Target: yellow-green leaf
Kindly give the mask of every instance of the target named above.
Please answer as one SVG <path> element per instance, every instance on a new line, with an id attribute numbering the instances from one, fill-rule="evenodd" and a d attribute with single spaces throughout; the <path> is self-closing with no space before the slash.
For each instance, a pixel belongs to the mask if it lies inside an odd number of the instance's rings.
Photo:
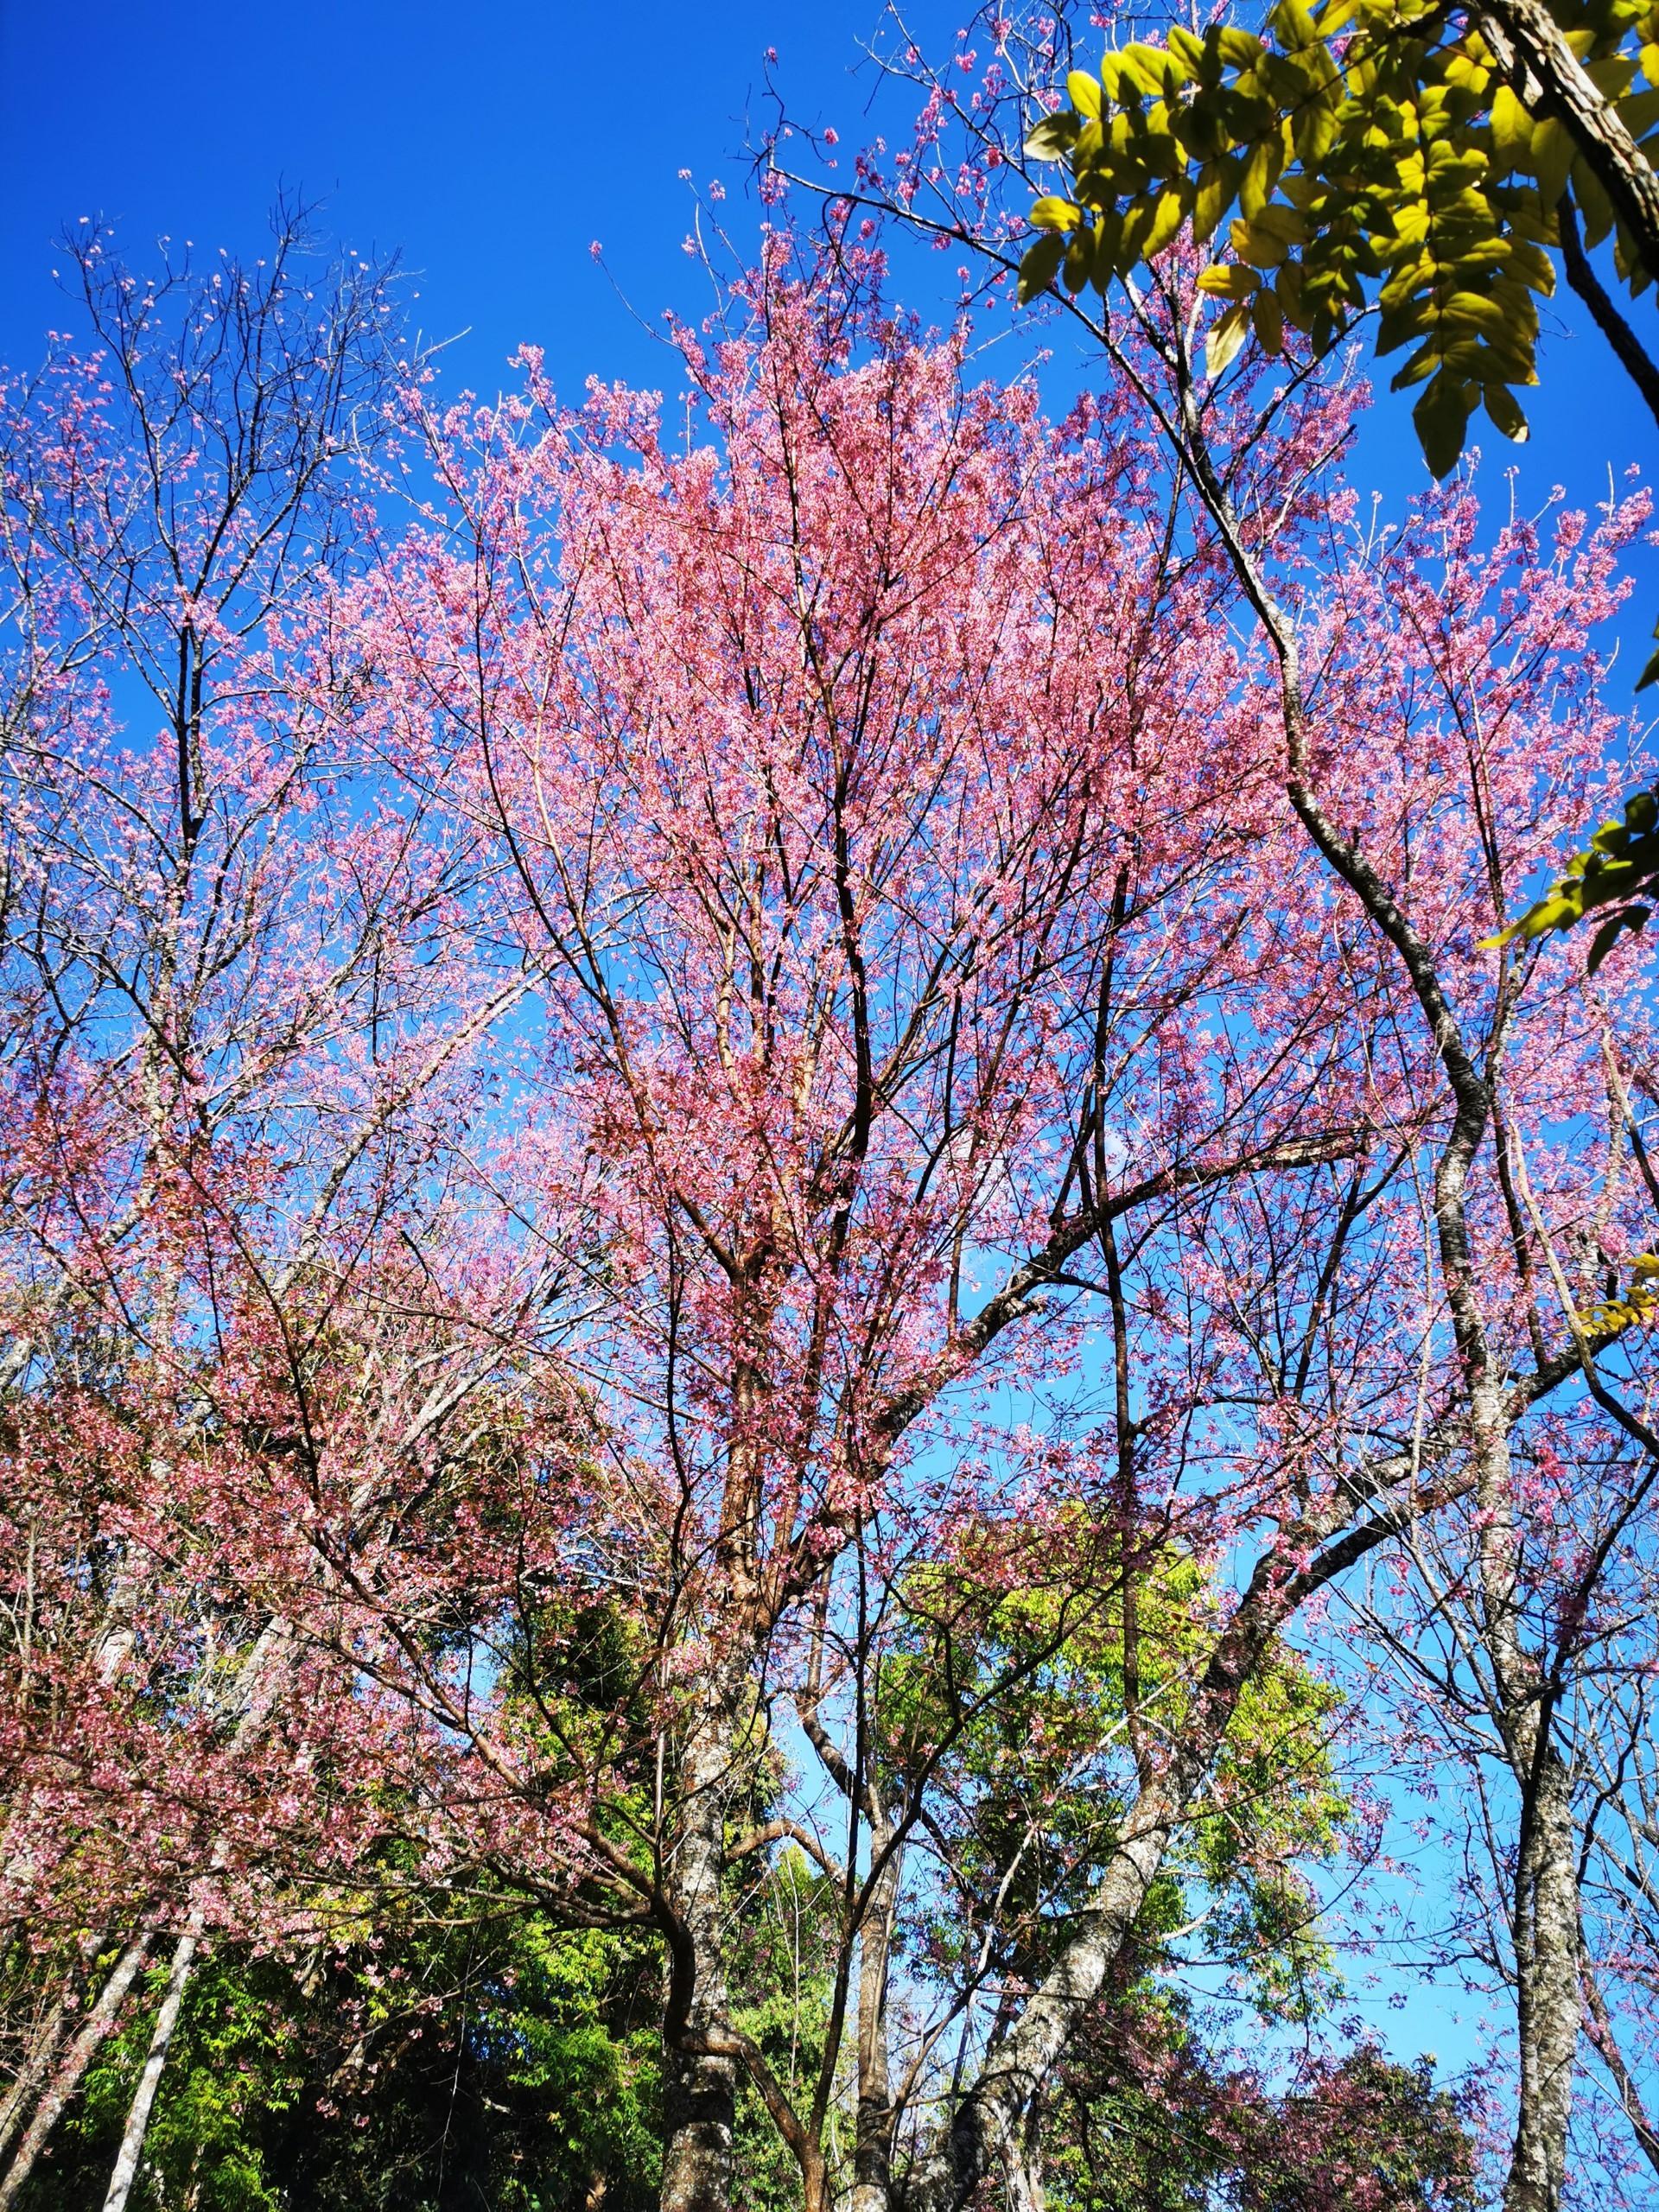
<path id="1" fill-rule="evenodd" d="M 1210 328 L 1205 343 L 1206 372 L 1212 380 L 1223 374 L 1242 346 L 1251 325 L 1250 308 L 1242 302 L 1229 307 Z"/>
<path id="2" fill-rule="evenodd" d="M 1509 86 L 1500 84 L 1494 92 L 1491 106 L 1491 129 L 1494 149 L 1502 167 L 1527 163 L 1530 155 L 1534 126 L 1531 116 Z"/>
<path id="3" fill-rule="evenodd" d="M 1260 281 L 1255 270 L 1242 264 L 1211 264 L 1201 272 L 1197 281 L 1199 289 L 1210 296 L 1231 301 L 1248 299 L 1256 289 Z"/>
<path id="4" fill-rule="evenodd" d="M 1097 119 L 1101 113 L 1103 88 L 1098 79 L 1091 73 L 1072 69 L 1066 78 L 1066 93 L 1071 107 L 1086 118 Z"/>
<path id="5" fill-rule="evenodd" d="M 1165 191 L 1157 200 L 1152 221 L 1141 248 L 1143 255 L 1149 259 L 1169 245 L 1179 231 L 1185 214 L 1182 195 L 1179 188 L 1172 187 Z"/>
<path id="6" fill-rule="evenodd" d="M 1195 239 L 1201 243 L 1211 237 L 1233 196 L 1233 163 L 1218 160 L 1205 163 L 1200 172 L 1194 200 L 1192 224 Z"/>
<path id="7" fill-rule="evenodd" d="M 1254 218 L 1265 207 L 1275 187 L 1283 167 L 1283 149 L 1277 134 L 1259 140 L 1250 151 L 1240 187 L 1239 198 L 1241 211 L 1247 219 Z"/>
<path id="8" fill-rule="evenodd" d="M 1461 454 L 1471 403 L 1470 386 L 1442 369 L 1433 377 L 1414 407 L 1413 417 L 1427 463 L 1436 478 L 1445 478 L 1455 466 Z"/>
<path id="9" fill-rule="evenodd" d="M 1041 235 L 1027 250 L 1020 262 L 1017 283 L 1017 298 L 1022 306 L 1048 289 L 1058 275 L 1065 250 L 1065 240 L 1058 232 L 1048 232 Z"/>
<path id="10" fill-rule="evenodd" d="M 1522 410 L 1508 388 L 1500 385 L 1489 385 L 1484 388 L 1484 399 L 1487 415 L 1502 434 L 1515 442 L 1526 442 L 1529 435 L 1529 427 Z"/>
<path id="11" fill-rule="evenodd" d="M 1258 339 L 1268 354 L 1276 356 L 1283 350 L 1284 317 L 1277 298 L 1268 290 L 1260 290 L 1254 297 L 1251 310 L 1254 327 Z"/>

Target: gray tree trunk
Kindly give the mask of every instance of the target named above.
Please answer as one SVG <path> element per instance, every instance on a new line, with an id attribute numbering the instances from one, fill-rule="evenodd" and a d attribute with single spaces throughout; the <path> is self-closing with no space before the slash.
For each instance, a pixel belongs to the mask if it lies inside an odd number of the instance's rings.
<path id="1" fill-rule="evenodd" d="M 1042 2135 L 1042 2100 L 1039 2095 L 1027 2109 L 1007 2171 L 1006 2187 L 1007 2212 L 1046 2212 Z"/>
<path id="2" fill-rule="evenodd" d="M 986 2177 L 1016 2171 L 1027 2155 L 1025 2120 L 1078 2024 L 1096 1999 L 1128 1936 L 1165 1856 L 1174 1826 L 1197 1776 L 1209 1764 L 1210 1745 L 1192 1747 L 1179 1771 L 1141 1790 L 1115 1852 L 1071 1941 L 1010 2033 L 989 2055 L 979 2080 L 952 2116 L 951 2123 L 909 2176 L 902 2199 L 906 2212 L 959 2212 Z"/>
<path id="3" fill-rule="evenodd" d="M 1516 2133 L 1503 2198 L 1505 2212 L 1558 2212 L 1564 2184 L 1572 2092 L 1582 2006 L 1576 1839 L 1568 1771 L 1552 1749 L 1546 1749 L 1516 1880 L 1515 1945 L 1517 1975 L 1517 2031 L 1520 2078 Z"/>
<path id="4" fill-rule="evenodd" d="M 727 2212 L 730 2204 L 736 2075 L 734 2059 L 685 2048 L 679 2040 L 722 2030 L 728 2025 L 728 1992 L 726 1976 L 722 1891 L 726 1865 L 725 1817 L 732 1780 L 738 1703 L 733 1669 L 719 1668 L 690 1730 L 681 1764 L 682 1807 L 671 1879 L 672 1897 L 689 1955 L 675 1965 L 669 2010 L 664 2109 L 665 2140 L 660 2212 Z"/>
<path id="5" fill-rule="evenodd" d="M 106 1932 L 88 1933 L 78 1944 L 78 1963 L 67 1978 L 59 1999 L 51 2014 L 39 2024 L 0 2104 L 0 2157 L 7 2152 L 22 2124 L 29 2102 L 46 2080 L 82 2009 L 87 1975 L 107 1943 Z"/>
<path id="6" fill-rule="evenodd" d="M 1503 2212 L 1558 2212 L 1564 2182 L 1573 2079 L 1582 2010 L 1576 1842 L 1570 1774 L 1549 1740 L 1542 1668 L 1522 1638 L 1510 1428 L 1500 1384 L 1489 1374 L 1477 1379 L 1471 1392 L 1471 1437 L 1482 1517 L 1478 1550 L 1481 1630 L 1491 1663 L 1497 1720 L 1523 1802 L 1512 1916 L 1519 2064 L 1516 2134 L 1503 2196 Z"/>
<path id="7" fill-rule="evenodd" d="M 888 1973 L 893 1915 L 902 1863 L 902 1851 L 893 1848 L 874 1882 L 860 1934 L 860 1957 L 857 2006 L 857 2095 L 851 2212 L 893 2212 L 892 2156 L 893 2113 L 888 2044 Z M 880 1827 L 872 1834 L 872 1852 L 880 1853 L 890 1843 L 890 1832 Z"/>

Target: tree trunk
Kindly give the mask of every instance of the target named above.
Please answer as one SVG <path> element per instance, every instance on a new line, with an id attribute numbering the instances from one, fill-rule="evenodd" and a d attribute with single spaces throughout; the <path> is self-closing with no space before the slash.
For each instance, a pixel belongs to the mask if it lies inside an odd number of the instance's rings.
<path id="1" fill-rule="evenodd" d="M 1515 1938 L 1520 2080 L 1516 2134 L 1503 2197 L 1504 2212 L 1558 2212 L 1564 2183 L 1572 2087 L 1582 2010 L 1576 1845 L 1568 1770 L 1553 1750 L 1546 1747 L 1517 1873 Z"/>
<path id="2" fill-rule="evenodd" d="M 40 2099 L 0 2186 L 0 2212 L 8 2212 L 26 2183 L 59 2116 L 77 2091 L 92 2061 L 116 2026 L 124 2001 L 145 1961 L 153 1937 L 145 1930 L 127 1946 L 111 1972 L 82 2027 Z"/>
<path id="3" fill-rule="evenodd" d="M 1614 105 L 1592 79 L 1541 0 L 1483 0 L 1473 18 L 1511 82 L 1511 87 L 1533 113 L 1559 121 L 1603 189 L 1648 275 L 1659 280 L 1659 178 Z"/>
<path id="4" fill-rule="evenodd" d="M 1656 2173 L 1659 2175 L 1659 2134 L 1649 2117 L 1638 2089 L 1619 2049 L 1614 2025 L 1586 1955 L 1586 1948 L 1580 1928 L 1580 1949 L 1588 2032 L 1610 2075 L 1638 2145 Z"/>
<path id="5" fill-rule="evenodd" d="M 1512 1916 L 1519 2067 L 1516 2134 L 1503 2199 L 1504 2212 L 1559 2212 L 1565 2169 L 1573 2068 L 1581 2014 L 1576 1840 L 1570 1774 L 1551 1743 L 1543 1669 L 1522 1637 L 1510 1427 L 1499 1385 L 1488 1375 L 1476 1378 L 1471 1391 L 1471 1440 L 1482 1516 L 1478 1553 L 1482 1634 L 1491 1662 L 1497 1726 L 1522 1800 Z"/>
<path id="6" fill-rule="evenodd" d="M 1038 1991 L 1028 2000 L 1016 2028 L 990 2054 L 980 2078 L 907 2181 L 902 2199 L 906 2212 L 960 2212 L 986 2177 L 1014 2171 L 1024 2157 L 1026 2114 L 1048 2080 L 1079 2022 L 1098 1996 L 1157 1876 L 1185 1800 L 1208 1764 L 1215 1745 L 1206 1738 L 1168 1780 L 1142 1789 L 1112 1857 L 1069 1943 Z"/>
<path id="7" fill-rule="evenodd" d="M 166 1993 L 156 2018 L 147 2057 L 137 2087 L 105 2201 L 104 2212 L 124 2212 L 140 2166 L 151 2112 L 168 2056 L 200 1935 L 203 1916 L 198 1910 L 175 1946 Z"/>
<path id="8" fill-rule="evenodd" d="M 733 1668 L 720 1667 L 689 1732 L 681 1767 L 682 1810 L 671 1878 L 672 1902 L 683 1932 L 683 1955 L 674 1962 L 668 2012 L 664 2119 L 665 2141 L 660 2212 L 727 2212 L 730 2204 L 736 2074 L 734 2060 L 689 2048 L 702 2035 L 726 2028 L 728 2001 L 724 1956 L 722 1893 L 726 1857 L 725 1818 L 734 1757 L 738 1698 Z"/>
<path id="9" fill-rule="evenodd" d="M 888 1971 L 893 1914 L 902 1859 L 900 1849 L 893 1847 L 874 1883 L 861 1929 L 857 2025 L 857 2085 L 853 2188 L 850 2212 L 892 2212 L 892 2113 L 887 2036 Z M 889 1846 L 889 1832 L 879 1830 L 872 1834 L 872 1851 L 878 1853 Z"/>
<path id="10" fill-rule="evenodd" d="M 1007 2167 L 1006 2190 L 1007 2212 L 1045 2212 L 1046 2201 L 1044 2183 L 1041 2122 L 1043 2101 L 1040 2094 L 1028 2107 Z"/>
<path id="11" fill-rule="evenodd" d="M 58 2001 L 50 2014 L 38 2024 L 0 2103 L 0 2157 L 7 2152 L 29 2108 L 29 2101 L 40 2089 L 81 2012 L 87 1976 L 106 1944 L 106 1933 L 90 1933 L 79 1942 L 77 1963 L 67 1977 Z"/>

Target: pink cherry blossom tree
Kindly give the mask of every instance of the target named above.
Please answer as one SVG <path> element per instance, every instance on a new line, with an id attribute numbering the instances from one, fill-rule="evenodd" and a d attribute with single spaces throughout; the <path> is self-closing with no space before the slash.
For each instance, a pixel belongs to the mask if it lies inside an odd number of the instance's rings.
<path id="1" fill-rule="evenodd" d="M 729 1815 L 765 1742 L 758 1684 L 810 1711 L 817 1638 L 855 1531 L 923 1511 L 934 1533 L 1010 1491 L 1037 1511 L 1044 1455 L 1076 1453 L 1134 1543 L 1179 1541 L 1245 1561 L 1249 1578 L 1178 1731 L 1137 1751 L 1132 1816 L 1074 1943 L 1002 2031 L 933 2142 L 910 2145 L 912 2199 L 955 2203 L 1007 2164 L 1026 2113 L 1103 1980 L 1254 1676 L 1298 1610 L 1428 1510 L 1473 1503 L 1488 1532 L 1514 1522 L 1510 1432 L 1580 1374 L 1586 1344 L 1569 1320 L 1500 1353 L 1540 1263 L 1490 1161 L 1499 1062 L 1516 1126 L 1538 1140 L 1603 1094 L 1603 1022 L 1560 969 L 1494 965 L 1478 942 L 1581 798 L 1614 730 L 1595 703 L 1585 626 L 1616 603 L 1615 558 L 1643 510 L 1543 543 L 1521 525 L 1483 555 L 1465 494 L 1386 542 L 1356 534 L 1320 473 L 1350 403 L 1316 393 L 1262 425 L 1244 394 L 1205 435 L 1251 435 L 1249 525 L 1221 499 L 1190 522 L 1138 440 L 1155 355 L 1128 358 L 1116 401 L 1057 439 L 1022 393 L 964 392 L 953 354 L 860 314 L 858 268 L 842 262 L 842 290 L 778 272 L 747 301 L 754 327 L 684 349 L 717 442 L 667 448 L 652 412 L 615 393 L 562 417 L 535 372 L 522 400 L 433 424 L 450 510 L 375 590 L 392 699 L 423 701 L 430 770 L 502 854 L 500 937 L 549 975 L 547 1072 L 563 1124 L 581 1128 L 620 1313 L 583 1348 L 613 1433 L 639 1435 L 669 1538 L 656 1574 L 663 1707 L 647 1888 L 591 1820 L 592 1847 L 663 1928 L 672 1961 L 667 2032 L 683 2060 L 664 2202 L 720 2202 L 735 2070 L 747 2071 L 799 2159 L 810 2202 L 823 2191 L 827 2069 L 802 2110 L 730 2023 L 721 1948 Z M 1243 544 L 1286 564 L 1309 683 L 1267 689 L 1219 625 Z M 987 1430 L 979 1390 L 1052 1393 L 1089 1371 L 1090 1297 L 1112 1315 L 1117 1442 L 1102 1470 L 1063 1417 Z M 1618 1210 L 1617 1157 L 1599 1141 L 1539 1160 L 1558 1206 Z M 1479 1549 L 1489 1624 L 1507 1618 L 1511 1536 L 1488 1533 Z M 1517 1649 L 1511 1708 L 1538 1765 L 1535 1675 Z M 947 573 L 961 595 L 941 636 L 927 580 Z M 880 1891 L 854 1879 L 847 1957 Z M 846 1870 L 858 1868 L 868 1802 L 855 1787 Z"/>

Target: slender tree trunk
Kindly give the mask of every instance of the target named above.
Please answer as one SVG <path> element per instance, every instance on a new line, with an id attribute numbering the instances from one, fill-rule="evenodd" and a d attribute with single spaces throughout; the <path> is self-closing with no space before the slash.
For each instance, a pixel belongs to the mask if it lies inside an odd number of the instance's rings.
<path id="1" fill-rule="evenodd" d="M 78 1963 L 67 1976 L 60 1998 L 51 2014 L 39 2023 L 0 2104 L 0 2157 L 4 2155 L 22 2125 L 30 2101 L 41 2087 L 82 2010 L 87 1975 L 106 1945 L 106 1935 L 102 1931 L 85 1936 L 78 1945 Z"/>
<path id="2" fill-rule="evenodd" d="M 71 2101 L 97 2051 L 113 2028 L 120 2005 L 154 1939 L 153 1931 L 145 1930 L 126 1948 L 85 2025 L 35 2110 L 13 2164 L 0 2184 L 0 2212 L 4 2212 L 22 2184 L 66 2105 Z M 232 1741 L 232 1750 L 247 1745 L 261 1726 L 268 1707 L 269 1674 L 286 1647 L 289 1633 L 287 1623 L 280 1618 L 265 1624 L 238 1678 L 237 1698 L 243 1710 Z M 45 2066 L 30 2063 L 0 2107 L 0 2152 L 3 2148 L 45 2075 Z M 192 1956 L 199 1941 L 203 1919 L 198 1908 L 187 1924 L 187 1935 L 193 1931 Z M 224 1865 L 223 1842 L 215 1845 L 211 1863 L 215 1872 Z"/>
<path id="3" fill-rule="evenodd" d="M 1639 2146 L 1656 2174 L 1659 2174 L 1659 2133 L 1649 2119 L 1638 2088 L 1620 2050 L 1614 2025 L 1595 1975 L 1588 1964 L 1581 1929 L 1580 1944 L 1582 1979 L 1588 2019 L 1588 2032 L 1611 2077 L 1618 2096 Z"/>
<path id="4" fill-rule="evenodd" d="M 1659 277 L 1659 179 L 1628 126 L 1572 49 L 1560 26 L 1541 0 L 1484 0 L 1473 16 L 1518 96 L 1536 114 L 1560 121 L 1604 191 L 1630 238 L 1636 254 L 1650 276 Z"/>
<path id="5" fill-rule="evenodd" d="M 903 1853 L 894 1847 L 872 1885 L 868 1908 L 859 1933 L 860 1952 L 857 2025 L 857 2098 L 851 2212 L 892 2212 L 893 2116 L 889 2066 L 887 1999 L 893 1921 Z M 888 1846 L 889 1833 L 880 1828 L 872 1836 L 872 1850 L 878 1853 Z"/>
<path id="6" fill-rule="evenodd" d="M 1522 1801 L 1512 1918 L 1519 2066 L 1516 2134 L 1503 2199 L 1504 2212 L 1558 2212 L 1564 2180 L 1573 2069 L 1582 2010 L 1576 1840 L 1570 1774 L 1549 1740 L 1542 1669 L 1522 1636 L 1512 1461 L 1502 1390 L 1488 1375 L 1476 1380 L 1471 1393 L 1471 1438 L 1482 1517 L 1478 1555 L 1482 1635 L 1491 1660 L 1498 1725 Z"/>
<path id="7" fill-rule="evenodd" d="M 726 2027 L 728 2002 L 724 1954 L 722 1891 L 726 1860 L 725 1817 L 735 1751 L 737 1697 L 730 1664 L 718 1668 L 689 1733 L 681 1765 L 682 1808 L 672 1878 L 672 1897 L 690 1956 L 676 1965 L 674 1981 L 690 1986 L 671 1989 L 669 2006 L 664 2155 L 660 2212 L 726 2212 L 730 2204 L 736 2079 L 734 2060 L 685 2048 L 679 2040 Z"/>
<path id="8" fill-rule="evenodd" d="M 66 1995 L 48 2018 L 39 2024 L 0 2103 L 0 2157 L 3 2157 L 20 2126 L 29 2099 L 40 2089 L 65 2040 L 77 2008 L 72 1997 Z"/>
<path id="9" fill-rule="evenodd" d="M 980 2078 L 951 2118 L 950 2124 L 909 2176 L 901 2200 L 906 2212 L 959 2212 L 988 2176 L 1013 2171 L 1024 2153 L 1025 2114 L 1045 2086 L 1078 2024 L 1101 1992 L 1160 1867 L 1182 1806 L 1208 1764 L 1215 1745 L 1207 1738 L 1168 1780 L 1143 1788 L 1125 1824 L 1125 1830 L 1070 1941 L 1010 2034 L 990 2053 Z"/>
<path id="10" fill-rule="evenodd" d="M 146 2060 L 137 2087 L 105 2201 L 104 2212 L 124 2212 L 142 2159 L 148 2126 L 200 1936 L 202 1916 L 198 1910 L 175 1947 L 166 1992 L 156 2018 Z"/>
<path id="11" fill-rule="evenodd" d="M 122 2005 L 149 1953 L 152 1936 L 144 1930 L 122 1953 L 82 2026 L 40 2098 L 0 2187 L 0 2212 L 8 2212 L 32 2173 L 57 2119 L 79 2088 L 90 2064 L 117 2024 Z"/>
<path id="12" fill-rule="evenodd" d="M 1042 2134 L 1042 2099 L 1039 2095 L 1028 2107 L 1007 2168 L 1006 2184 L 1007 2212 L 1045 2212 L 1046 2200 L 1044 2182 Z"/>

